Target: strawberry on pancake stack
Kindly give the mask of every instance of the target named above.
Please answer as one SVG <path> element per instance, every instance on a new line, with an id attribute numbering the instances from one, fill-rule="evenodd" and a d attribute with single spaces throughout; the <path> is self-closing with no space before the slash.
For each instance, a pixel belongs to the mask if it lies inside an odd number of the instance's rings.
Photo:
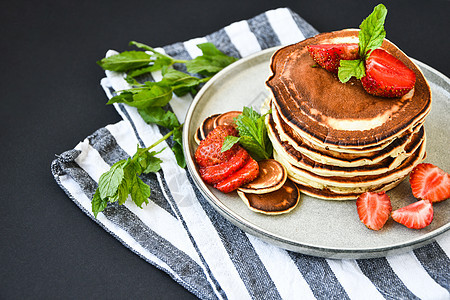
<path id="1" fill-rule="evenodd" d="M 266 83 L 272 93 L 266 104 L 273 110 L 266 119 L 269 135 L 274 147 L 274 158 L 283 163 L 291 179 L 298 184 L 301 191 L 315 197 L 333 200 L 355 199 L 362 193 L 369 191 L 386 191 L 398 185 L 425 157 L 425 134 L 423 123 L 431 108 L 431 93 L 430 88 L 420 69 L 399 49 L 386 39 L 381 38 L 380 47 L 371 51 L 366 60 L 360 60 L 364 66 L 360 78 L 348 76 L 345 83 L 341 82 L 346 70 L 341 75 L 342 60 L 357 62 L 361 53 L 358 48 L 360 30 L 344 30 L 322 34 L 280 49 L 273 55 L 270 66 L 272 73 Z"/>

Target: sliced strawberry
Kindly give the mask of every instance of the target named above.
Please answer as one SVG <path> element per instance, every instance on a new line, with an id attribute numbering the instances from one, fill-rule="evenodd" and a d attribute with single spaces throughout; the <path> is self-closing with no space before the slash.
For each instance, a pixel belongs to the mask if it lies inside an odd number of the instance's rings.
<path id="1" fill-rule="evenodd" d="M 241 186 L 254 180 L 258 176 L 259 172 L 259 166 L 257 162 L 250 157 L 249 158 L 244 166 L 236 172 L 232 174 L 228 177 L 222 181 L 221 181 L 213 186 L 222 192 L 227 193 L 235 190 Z"/>
<path id="2" fill-rule="evenodd" d="M 444 200 L 450 197 L 450 178 L 449 174 L 445 172 L 436 166 L 432 164 L 428 163 L 423 163 L 416 166 L 413 170 L 410 175 L 410 183 L 413 195 L 417 198 L 422 199 L 428 200 L 432 202 L 439 202 Z"/>
<path id="3" fill-rule="evenodd" d="M 420 200 L 409 205 L 393 211 L 391 215 L 394 220 L 399 223 L 409 228 L 418 229 L 423 228 L 427 226 L 432 222 L 433 218 L 433 207 L 430 201 L 426 200 Z"/>
<path id="4" fill-rule="evenodd" d="M 222 147 L 224 140 L 226 136 L 231 135 L 237 136 L 238 134 L 237 130 L 233 126 L 227 125 L 222 125 L 224 126 L 219 126 L 209 133 L 206 139 L 201 141 L 199 146 L 194 154 L 195 160 L 200 167 L 212 166 L 230 160 L 237 151 L 238 149 L 238 144 L 236 144 L 230 149 L 222 153 Z"/>
<path id="5" fill-rule="evenodd" d="M 360 80 L 365 90 L 370 94 L 383 97 L 400 97 L 406 94 L 415 86 L 416 74 L 402 62 L 383 49 L 375 49 L 370 55 L 365 63 L 366 75 Z"/>
<path id="6" fill-rule="evenodd" d="M 216 165 L 204 167 L 199 169 L 200 177 L 207 183 L 212 184 L 217 183 L 225 179 L 233 173 L 242 168 L 248 159 L 249 155 L 247 151 L 243 148 L 239 146 L 239 149 L 231 159 L 222 163 Z"/>
<path id="7" fill-rule="evenodd" d="M 351 60 L 359 58 L 359 48 L 358 44 L 343 44 L 323 44 L 313 45 L 307 46 L 310 55 L 316 63 L 328 71 L 332 72 L 337 74 L 341 59 L 346 60 Z"/>
<path id="8" fill-rule="evenodd" d="M 360 219 L 364 225 L 373 230 L 378 230 L 382 228 L 388 219 L 392 209 L 390 198 L 384 191 L 379 193 L 371 192 L 366 192 L 359 196 L 356 202 L 357 210 Z"/>

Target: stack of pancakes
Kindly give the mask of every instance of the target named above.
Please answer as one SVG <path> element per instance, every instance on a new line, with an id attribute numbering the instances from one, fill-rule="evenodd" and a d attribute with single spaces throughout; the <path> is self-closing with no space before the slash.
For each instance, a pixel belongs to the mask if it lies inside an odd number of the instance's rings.
<path id="1" fill-rule="evenodd" d="M 416 75 L 416 83 L 414 89 L 401 98 L 386 98 L 369 95 L 363 88 L 359 80 L 353 79 L 346 83 L 341 83 L 336 75 L 316 66 L 307 50 L 307 45 L 341 43 L 358 43 L 358 30 L 344 30 L 335 32 L 321 34 L 296 44 L 285 47 L 275 52 L 271 61 L 272 74 L 266 83 L 271 92 L 271 96 L 266 102 L 266 106 L 271 108 L 272 112 L 266 119 L 269 135 L 274 147 L 274 157 L 285 166 L 291 179 L 298 184 L 301 191 L 312 196 L 334 200 L 356 199 L 361 193 L 368 191 L 386 191 L 398 185 L 409 173 L 413 168 L 425 158 L 425 134 L 423 126 L 424 120 L 431 108 L 431 94 L 429 86 L 419 68 L 402 52 L 393 44 L 385 40 L 382 47 L 407 65 Z"/>

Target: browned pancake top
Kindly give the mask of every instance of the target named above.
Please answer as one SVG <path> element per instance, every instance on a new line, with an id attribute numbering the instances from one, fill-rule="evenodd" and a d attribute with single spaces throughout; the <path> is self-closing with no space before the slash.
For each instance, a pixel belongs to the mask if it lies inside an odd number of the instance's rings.
<path id="1" fill-rule="evenodd" d="M 416 82 L 414 93 L 410 93 L 401 98 L 386 98 L 373 96 L 365 92 L 359 80 L 353 79 L 346 83 L 341 83 L 337 76 L 319 67 L 313 67 L 315 63 L 310 56 L 305 46 L 322 43 L 337 43 L 341 42 L 338 38 L 346 42 L 357 42 L 356 38 L 358 34 L 358 30 L 346 30 L 321 34 L 296 44 L 285 47 L 275 52 L 272 58 L 271 67 L 273 74 L 266 83 L 272 91 L 275 104 L 283 118 L 296 131 L 302 132 L 325 144 L 338 145 L 344 147 L 366 147 L 378 144 L 396 135 L 409 127 L 423 117 L 429 110 L 431 102 L 431 96 L 429 87 L 423 75 L 412 61 L 389 41 L 385 40 L 382 47 L 403 62 L 416 73 Z"/>

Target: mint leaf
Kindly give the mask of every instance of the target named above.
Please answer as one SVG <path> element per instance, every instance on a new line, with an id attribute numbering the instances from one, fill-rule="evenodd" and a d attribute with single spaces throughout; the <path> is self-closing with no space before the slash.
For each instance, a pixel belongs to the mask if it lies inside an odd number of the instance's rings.
<path id="1" fill-rule="evenodd" d="M 138 176 L 134 176 L 131 180 L 130 185 L 130 192 L 131 198 L 136 205 L 141 208 L 142 208 L 142 204 L 144 203 L 148 204 L 148 198 L 149 198 L 151 194 L 151 190 L 149 186 L 144 183 Z"/>
<path id="2" fill-rule="evenodd" d="M 359 54 L 360 58 L 356 60 L 341 60 L 338 72 L 338 78 L 343 83 L 347 82 L 353 76 L 359 79 L 365 76 L 365 62 L 373 50 L 380 47 L 386 35 L 384 28 L 384 24 L 387 13 L 387 9 L 383 4 L 379 4 L 374 9 L 372 13 L 365 19 L 364 19 L 360 25 L 360 30 L 358 35 L 359 41 Z"/>
<path id="3" fill-rule="evenodd" d="M 272 145 L 268 137 L 267 130 L 264 123 L 265 115 L 262 116 L 250 107 L 243 107 L 243 113 L 236 118 L 236 122 L 237 128 L 239 132 L 240 137 L 239 142 L 249 153 L 255 160 L 258 160 L 270 158 L 273 150 Z"/>
<path id="4" fill-rule="evenodd" d="M 195 73 L 200 74 L 206 76 L 211 76 L 215 74 L 224 68 L 237 60 L 237 58 L 232 57 L 225 54 L 220 51 L 211 43 L 204 43 L 196 46 L 202 50 L 202 55 L 195 58 L 186 62 L 187 71 L 191 73 Z"/>
<path id="5" fill-rule="evenodd" d="M 93 196 L 91 204 L 92 206 L 92 210 L 96 219 L 98 213 L 102 211 L 106 208 L 108 203 L 107 199 L 102 199 L 100 196 L 100 191 L 101 190 L 97 189 Z"/>
<path id="6" fill-rule="evenodd" d="M 365 59 L 369 56 L 371 51 L 381 46 L 386 34 L 384 27 L 384 24 L 387 13 L 387 8 L 382 4 L 378 4 L 374 9 L 372 13 L 360 24 L 359 43 L 359 50 L 361 58 Z"/>
<path id="7" fill-rule="evenodd" d="M 233 145 L 239 142 L 240 138 L 241 137 L 232 136 L 228 136 L 226 137 L 225 137 L 221 150 L 221 152 L 224 152 L 232 148 Z"/>
<path id="8" fill-rule="evenodd" d="M 116 193 L 119 185 L 121 184 L 124 177 L 124 167 L 128 161 L 119 161 L 112 166 L 110 170 L 100 176 L 99 183 L 98 183 L 100 191 L 100 197 L 103 199 L 110 197 L 113 197 Z"/>
<path id="9" fill-rule="evenodd" d="M 131 89 L 123 91 L 118 95 L 111 98 L 106 104 L 120 103 L 124 103 L 130 106 L 138 108 L 157 107 L 165 106 L 172 98 L 173 94 L 173 89 L 169 86 L 165 86 L 164 84 L 152 82 L 146 82 L 145 87 Z"/>
<path id="10" fill-rule="evenodd" d="M 183 125 L 182 125 L 173 130 L 173 140 L 175 144 L 172 148 L 172 150 L 174 154 L 177 161 L 177 163 L 181 168 L 185 168 L 186 164 L 184 154 L 182 147 L 182 131 Z"/>
<path id="11" fill-rule="evenodd" d="M 104 58 L 97 62 L 103 69 L 108 70 L 120 72 L 124 72 L 130 69 L 142 67 L 148 65 L 152 60 L 150 55 L 144 52 L 138 51 L 126 51 L 121 53 Z"/>
<path id="12" fill-rule="evenodd" d="M 173 112 L 169 111 L 165 111 L 162 107 L 145 107 L 147 108 L 138 109 L 139 113 L 145 122 L 151 124 L 156 124 L 169 129 L 172 130 L 176 127 L 180 126 L 179 122 L 176 116 Z"/>
<path id="13" fill-rule="evenodd" d="M 343 83 L 347 82 L 350 78 L 354 76 L 358 79 L 360 79 L 365 76 L 365 70 L 364 63 L 363 61 L 358 59 L 359 60 L 341 60 L 340 62 L 340 66 L 338 70 L 338 74 L 339 80 Z"/>

